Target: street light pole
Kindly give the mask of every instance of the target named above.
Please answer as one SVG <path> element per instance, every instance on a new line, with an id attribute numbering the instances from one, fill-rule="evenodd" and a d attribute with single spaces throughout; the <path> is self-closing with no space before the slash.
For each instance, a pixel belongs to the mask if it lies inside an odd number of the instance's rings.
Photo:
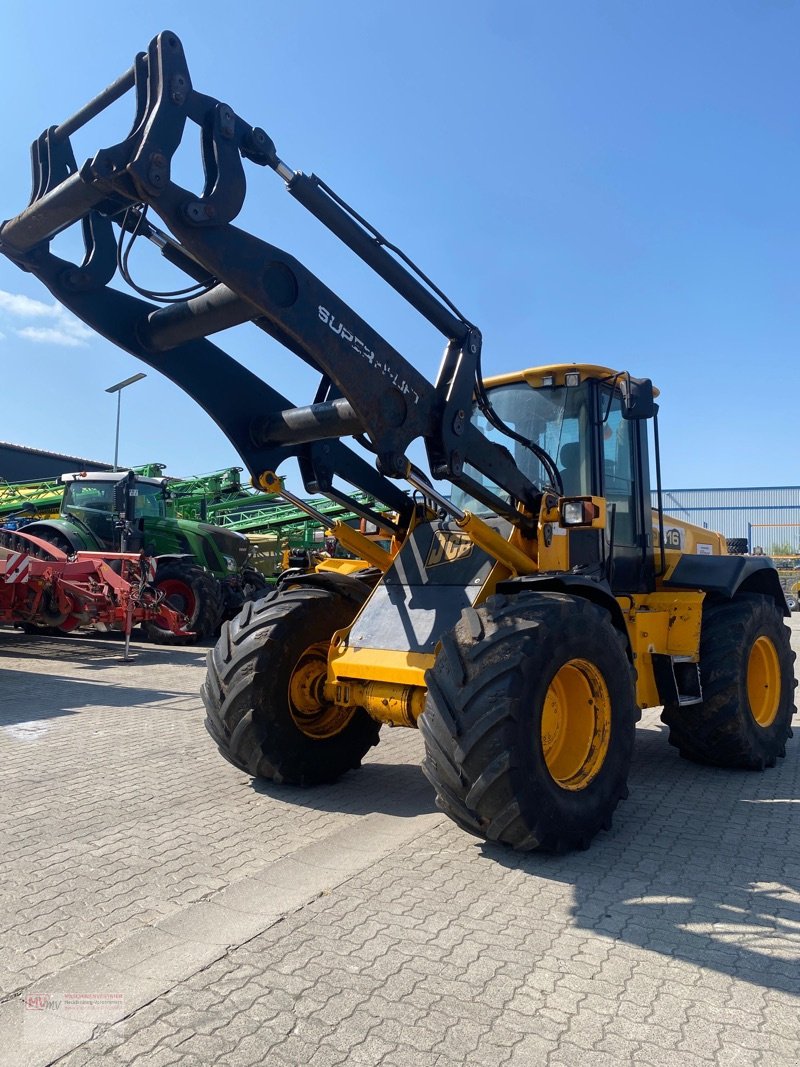
<path id="1" fill-rule="evenodd" d="M 145 373 L 140 372 L 106 389 L 107 394 L 116 392 L 118 400 L 117 406 L 114 459 L 113 471 L 118 470 L 118 454 L 121 404 L 121 393 L 124 388 L 146 377 Z"/>

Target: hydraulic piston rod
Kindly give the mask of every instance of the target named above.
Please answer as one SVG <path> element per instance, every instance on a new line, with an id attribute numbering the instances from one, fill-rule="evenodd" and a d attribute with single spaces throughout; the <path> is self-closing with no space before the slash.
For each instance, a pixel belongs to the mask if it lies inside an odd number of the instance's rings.
<path id="1" fill-rule="evenodd" d="M 330 530 L 347 550 L 352 552 L 373 566 L 385 571 L 391 566 L 392 560 L 391 554 L 358 531 L 337 520 L 333 522 L 307 502 L 285 489 L 274 475 L 270 478 L 269 473 L 260 480 L 261 487 L 282 496 L 326 529 Z"/>

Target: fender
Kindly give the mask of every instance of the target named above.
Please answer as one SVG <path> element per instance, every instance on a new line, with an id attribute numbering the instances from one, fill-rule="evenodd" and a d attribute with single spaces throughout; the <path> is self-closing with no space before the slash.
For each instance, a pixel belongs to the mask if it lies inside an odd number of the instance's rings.
<path id="1" fill-rule="evenodd" d="M 45 520 L 30 523 L 21 528 L 22 532 L 38 537 L 46 541 L 48 540 L 48 534 L 55 531 L 68 542 L 74 551 L 93 551 L 102 550 L 103 546 L 86 530 L 79 527 L 73 522 L 60 519 Z"/>
<path id="2" fill-rule="evenodd" d="M 624 616 L 619 604 L 613 594 L 606 579 L 595 580 L 583 575 L 568 573 L 557 573 L 533 574 L 498 582 L 496 593 L 514 595 L 524 592 L 559 592 L 581 597 L 594 603 L 608 611 L 616 629 L 625 636 L 629 658 L 631 654 Z"/>
<path id="3" fill-rule="evenodd" d="M 698 589 L 716 597 L 730 599 L 741 593 L 756 593 L 772 597 L 785 617 L 790 615 L 778 573 L 772 562 L 764 558 L 743 556 L 706 556 L 685 554 L 681 557 L 668 579 L 663 582 L 665 588 L 687 588 Z"/>
<path id="4" fill-rule="evenodd" d="M 197 563 L 196 558 L 190 553 L 184 553 L 182 554 L 164 554 L 150 557 L 156 561 L 157 566 L 173 562 L 188 561 L 192 563 Z M 202 569 L 206 569 L 202 565 L 198 564 Z"/>
<path id="5" fill-rule="evenodd" d="M 354 576 L 331 571 L 311 572 L 290 577 L 286 585 L 306 585 L 326 589 L 337 592 L 360 607 L 365 603 L 371 591 L 371 585 Z M 283 588 L 283 583 L 279 581 L 278 592 Z"/>

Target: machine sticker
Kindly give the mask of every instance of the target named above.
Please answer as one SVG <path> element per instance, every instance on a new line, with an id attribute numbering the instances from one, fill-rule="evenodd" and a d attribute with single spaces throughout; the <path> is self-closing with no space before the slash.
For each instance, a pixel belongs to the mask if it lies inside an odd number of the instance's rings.
<path id="1" fill-rule="evenodd" d="M 405 396 L 412 397 L 415 405 L 419 403 L 419 393 L 406 383 L 392 367 L 389 363 L 383 362 L 376 357 L 376 353 L 351 331 L 346 328 L 341 320 L 337 321 L 333 314 L 327 309 L 319 304 L 318 313 L 320 320 L 324 323 L 354 351 L 364 359 L 375 369 L 381 372 L 384 377 L 388 377 L 396 388 Z"/>
<path id="2" fill-rule="evenodd" d="M 679 528 L 665 528 L 664 538 L 665 548 L 672 549 L 683 550 L 683 531 Z"/>
<path id="3" fill-rule="evenodd" d="M 696 553 L 704 555 L 713 555 L 713 545 L 706 543 L 698 543 L 696 547 Z"/>
<path id="4" fill-rule="evenodd" d="M 467 534 L 448 531 L 439 529 L 435 531 L 425 564 L 425 568 L 431 568 L 441 564 L 451 563 L 456 560 L 468 557 L 473 551 L 473 543 Z"/>

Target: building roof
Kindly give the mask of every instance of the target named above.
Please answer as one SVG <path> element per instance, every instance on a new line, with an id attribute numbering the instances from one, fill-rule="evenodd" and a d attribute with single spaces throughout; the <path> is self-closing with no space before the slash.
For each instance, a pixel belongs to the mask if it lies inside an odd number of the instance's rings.
<path id="1" fill-rule="evenodd" d="M 106 461 L 94 460 L 83 457 L 77 457 L 69 455 L 41 449 L 29 446 L 0 441 L 0 449 L 4 449 L 26 454 L 36 455 L 59 460 L 67 460 L 74 463 L 76 470 L 85 464 L 111 469 L 112 465 Z"/>

